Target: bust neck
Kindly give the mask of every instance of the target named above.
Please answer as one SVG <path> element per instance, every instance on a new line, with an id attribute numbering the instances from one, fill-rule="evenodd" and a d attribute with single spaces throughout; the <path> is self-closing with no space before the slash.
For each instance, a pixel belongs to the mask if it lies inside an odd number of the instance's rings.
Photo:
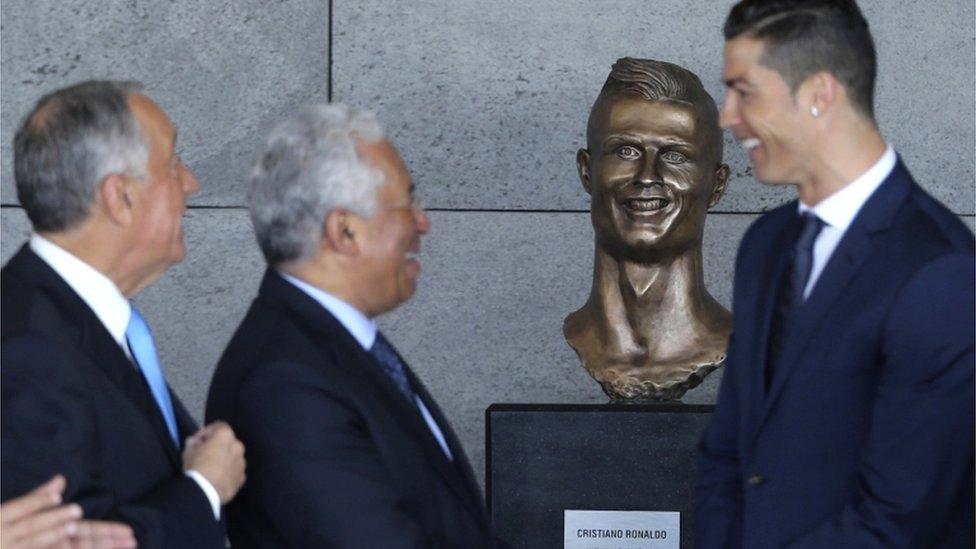
<path id="1" fill-rule="evenodd" d="M 598 246 L 595 252 L 594 275 L 590 296 L 582 308 L 568 316 L 564 324 L 564 332 L 569 343 L 577 352 L 587 370 L 606 386 L 601 376 L 614 378 L 629 377 L 662 386 L 686 381 L 704 367 L 714 369 L 723 360 L 728 335 L 731 331 L 731 315 L 709 294 L 704 285 L 701 248 L 693 248 L 648 263 L 614 257 Z"/>

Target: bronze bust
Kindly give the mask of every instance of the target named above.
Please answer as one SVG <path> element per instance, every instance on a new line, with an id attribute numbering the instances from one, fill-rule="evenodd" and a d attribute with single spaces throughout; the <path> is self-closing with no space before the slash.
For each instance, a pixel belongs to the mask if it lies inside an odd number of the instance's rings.
<path id="1" fill-rule="evenodd" d="M 585 367 L 613 400 L 632 401 L 678 399 L 723 363 L 732 323 L 732 315 L 707 292 L 703 281 L 702 242 L 706 212 L 723 197 L 730 168 L 722 163 L 723 143 L 716 105 L 695 74 L 673 64 L 653 60 L 624 58 L 617 61 L 592 108 L 587 125 L 587 148 L 577 152 L 577 167 L 583 187 L 591 197 L 591 218 L 596 238 L 593 282 L 590 296 L 582 308 L 570 314 L 564 321 L 564 334 Z"/>

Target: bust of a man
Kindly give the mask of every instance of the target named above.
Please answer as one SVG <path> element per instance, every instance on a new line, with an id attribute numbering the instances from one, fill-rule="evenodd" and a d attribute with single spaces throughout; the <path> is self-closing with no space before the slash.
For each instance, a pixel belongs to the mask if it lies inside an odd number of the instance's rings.
<path id="1" fill-rule="evenodd" d="M 730 170 L 722 161 L 722 137 L 716 105 L 696 75 L 674 64 L 644 59 L 618 59 L 592 108 L 587 125 L 587 146 L 577 153 L 577 167 L 583 187 L 591 197 L 591 218 L 595 233 L 594 275 L 591 292 L 584 306 L 564 319 L 564 335 L 586 368 L 613 400 L 659 400 L 679 398 L 722 364 L 732 326 L 732 315 L 707 292 L 703 281 L 702 242 L 707 210 L 719 202 L 725 190 Z"/>

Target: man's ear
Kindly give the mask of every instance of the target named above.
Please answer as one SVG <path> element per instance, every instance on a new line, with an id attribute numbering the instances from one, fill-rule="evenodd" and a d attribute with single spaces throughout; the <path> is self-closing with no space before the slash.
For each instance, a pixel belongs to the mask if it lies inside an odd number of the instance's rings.
<path id="1" fill-rule="evenodd" d="M 588 150 L 583 148 L 580 148 L 577 153 L 576 160 L 578 172 L 582 185 L 587 194 L 592 194 L 591 190 L 590 171 L 590 154 Z"/>
<path id="2" fill-rule="evenodd" d="M 809 112 L 811 116 L 818 117 L 829 112 L 836 104 L 842 89 L 840 82 L 830 72 L 820 71 L 807 77 L 797 90 L 797 101 L 802 109 Z"/>
<path id="3" fill-rule="evenodd" d="M 329 212 L 326 218 L 323 229 L 323 239 L 332 250 L 344 255 L 356 255 L 360 252 L 356 238 L 356 232 L 353 227 L 356 216 L 347 210 L 340 208 L 336 208 Z"/>
<path id="4" fill-rule="evenodd" d="M 707 207 L 711 208 L 718 204 L 721 199 L 724 195 L 726 191 L 728 182 L 730 175 L 730 169 L 728 165 L 723 163 L 717 169 L 715 173 L 715 185 Z"/>
<path id="5" fill-rule="evenodd" d="M 135 186 L 142 183 L 133 178 L 120 174 L 113 173 L 105 177 L 98 186 L 96 203 L 103 211 L 108 219 L 117 225 L 126 226 L 132 223 L 134 216 L 133 210 L 138 198 L 138 190 Z"/>

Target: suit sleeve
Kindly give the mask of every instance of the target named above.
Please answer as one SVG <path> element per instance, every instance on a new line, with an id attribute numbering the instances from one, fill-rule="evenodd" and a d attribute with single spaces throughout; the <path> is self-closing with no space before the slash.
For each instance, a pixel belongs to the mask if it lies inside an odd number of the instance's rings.
<path id="1" fill-rule="evenodd" d="M 884 331 L 883 358 L 870 433 L 863 451 L 856 486 L 848 504 L 836 516 L 793 543 L 790 547 L 803 548 L 870 546 L 899 547 L 928 547 L 937 541 L 940 534 L 956 526 L 947 523 L 953 504 L 959 501 L 967 484 L 971 484 L 974 431 L 974 332 L 976 328 L 976 269 L 972 255 L 958 255 L 941 258 L 919 271 L 902 290 L 891 309 Z"/>
<path id="2" fill-rule="evenodd" d="M 65 501 L 77 502 L 83 507 L 85 518 L 125 522 L 132 526 L 140 548 L 187 547 L 222 547 L 224 543 L 223 527 L 215 520 L 203 492 L 190 478 L 179 473 L 134 501 L 118 501 L 102 478 L 101 452 L 118 450 L 99 447 L 91 400 L 93 396 L 70 356 L 56 344 L 38 336 L 27 334 L 4 339 L 2 349 L 2 500 L 19 496 L 59 473 L 67 478 Z"/>
<path id="3" fill-rule="evenodd" d="M 716 405 L 711 422 L 705 432 L 700 444 L 697 457 L 698 478 L 697 482 L 695 519 L 696 523 L 695 546 L 702 549 L 739 547 L 738 542 L 741 538 L 742 512 L 742 492 L 740 480 L 738 453 L 738 435 L 739 417 L 735 367 L 733 362 L 735 339 L 734 333 L 730 338 L 729 349 Z"/>
<path id="4" fill-rule="evenodd" d="M 430 547 L 434 542 L 426 538 L 419 525 L 405 512 L 403 502 L 360 415 L 324 376 L 309 371 L 309 366 L 287 362 L 261 364 L 248 378 L 241 388 L 234 427 L 248 448 L 248 499 L 255 498 L 270 517 L 276 531 L 293 547 L 358 547 L 381 546 L 391 548 Z M 232 514 L 228 520 L 248 520 Z"/>

